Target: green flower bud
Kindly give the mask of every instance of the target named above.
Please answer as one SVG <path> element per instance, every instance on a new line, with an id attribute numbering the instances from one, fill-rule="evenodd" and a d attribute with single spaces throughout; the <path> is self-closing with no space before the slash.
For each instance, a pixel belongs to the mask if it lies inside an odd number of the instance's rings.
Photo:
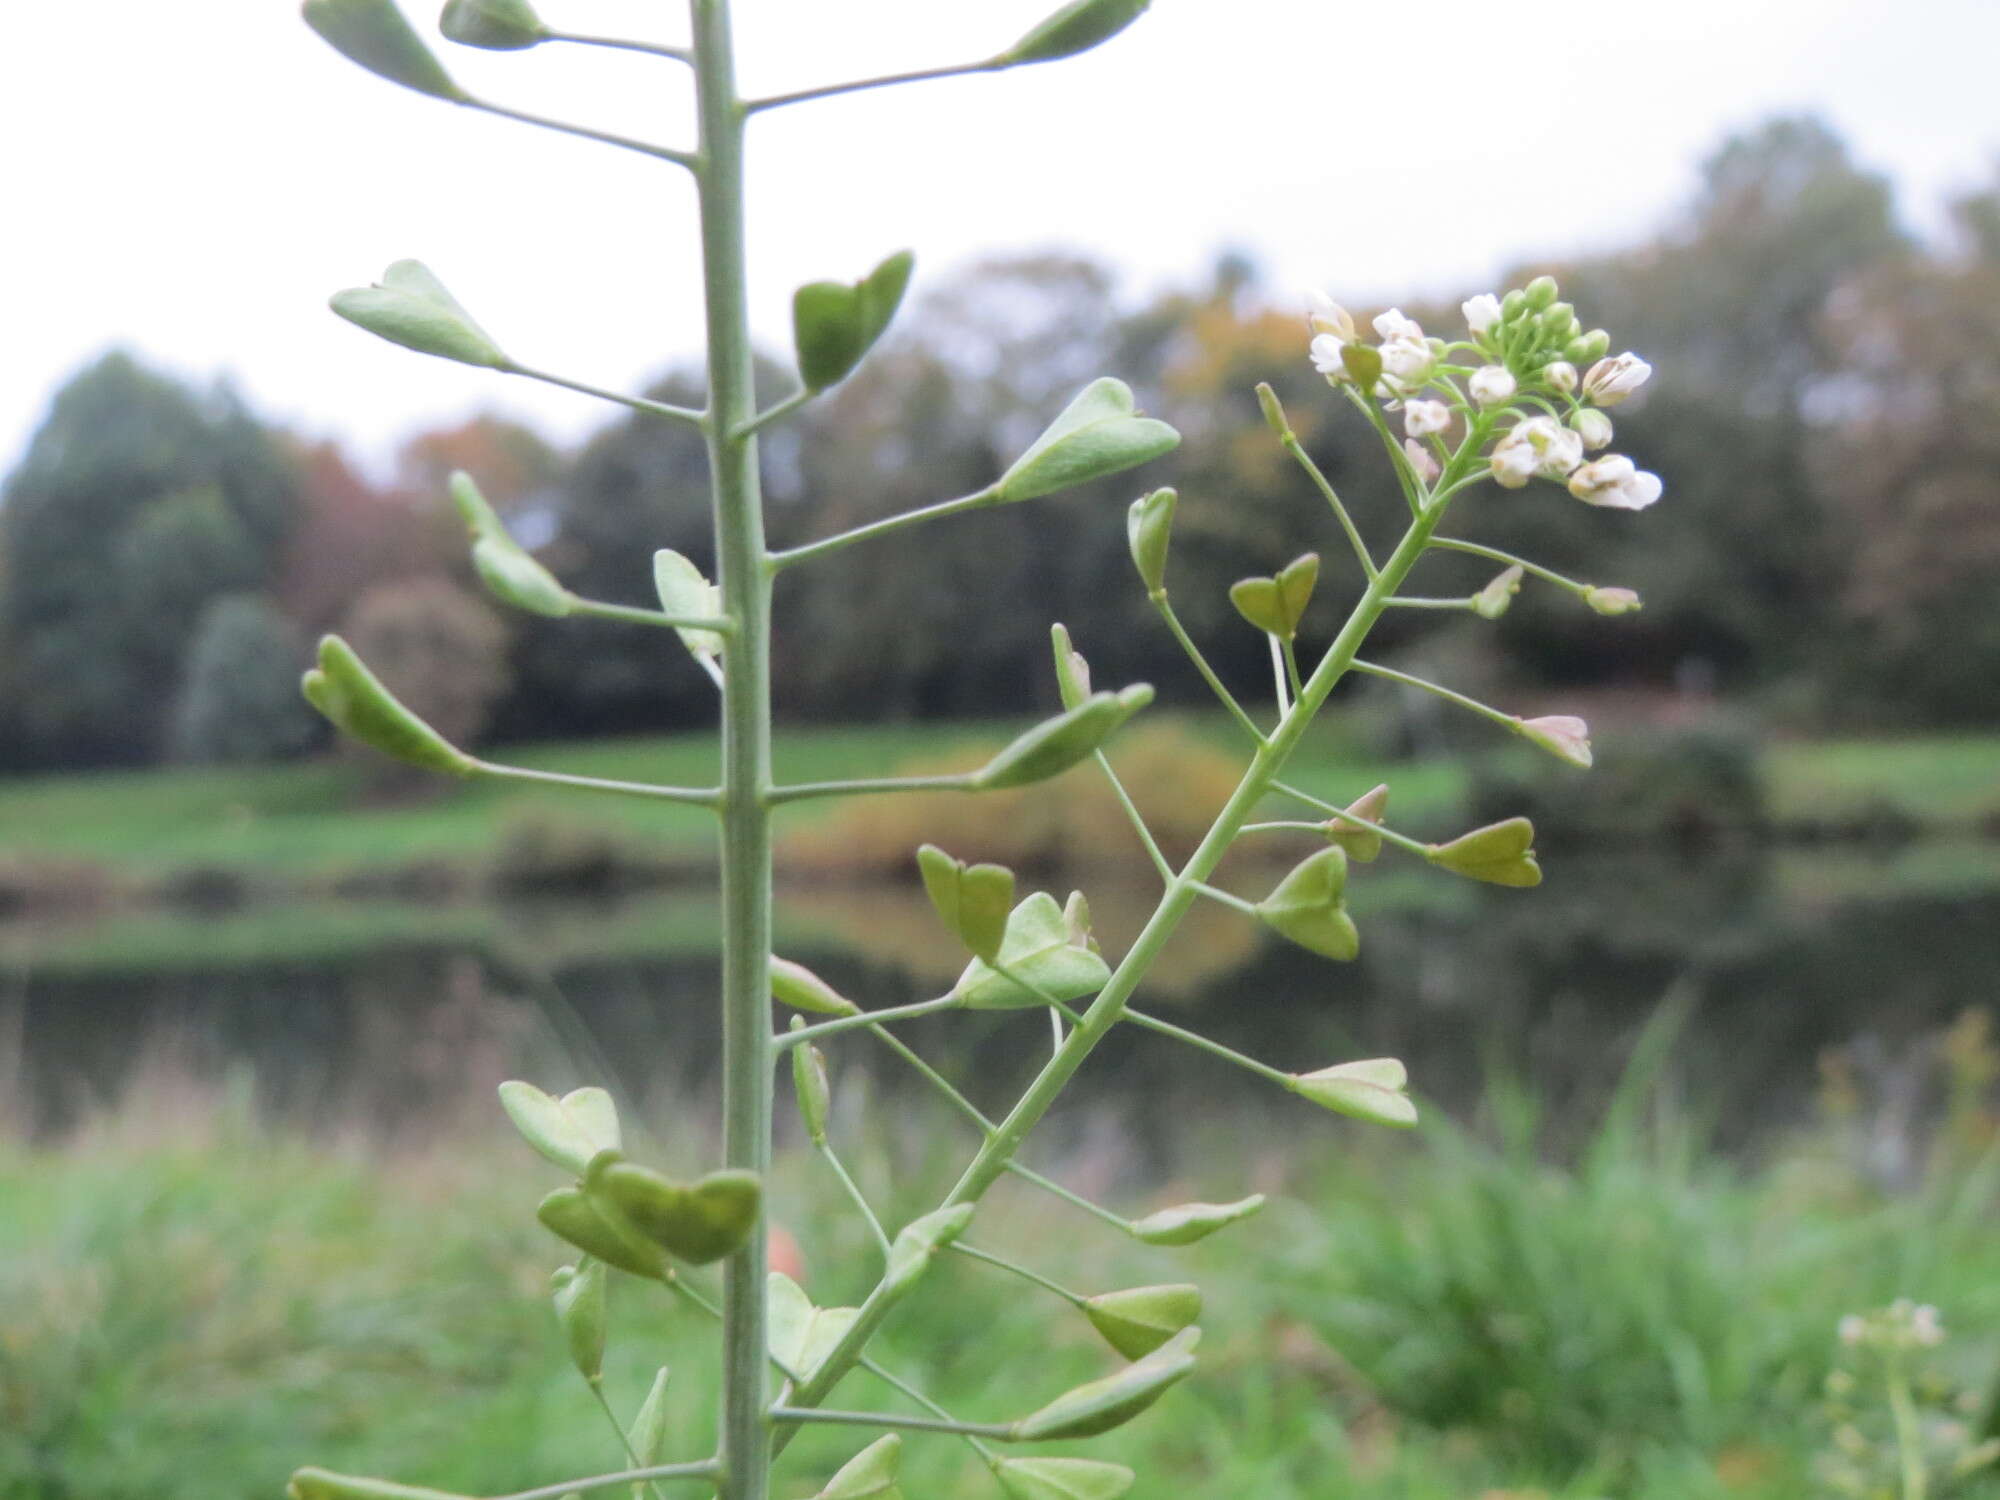
<path id="1" fill-rule="evenodd" d="M 1149 594 L 1156 595 L 1164 591 L 1164 578 L 1177 502 L 1177 492 L 1170 488 L 1162 488 L 1134 502 L 1128 510 L 1127 524 L 1129 549 L 1135 566 Z"/>
<path id="2" fill-rule="evenodd" d="M 954 991 L 969 1009 L 1010 1009 L 1043 1006 L 1048 998 L 1066 1003 L 1095 993 L 1109 979 L 1109 968 L 1086 933 L 1077 933 L 1072 916 L 1064 911 L 1047 892 L 1035 892 L 1011 913 L 997 955 L 975 959 L 960 976 Z"/>
<path id="3" fill-rule="evenodd" d="M 564 617 L 573 612 L 575 598 L 547 569 L 513 539 L 467 473 L 456 470 L 447 485 L 454 504 L 473 539 L 472 557 L 476 570 L 491 593 L 505 603 L 548 617 Z"/>
<path id="4" fill-rule="evenodd" d="M 891 1247 L 880 1284 L 882 1296 L 899 1297 L 926 1272 L 936 1252 L 956 1240 L 970 1223 L 976 1207 L 973 1203 L 961 1203 L 932 1213 L 912 1222 L 897 1235 Z"/>
<path id="5" fill-rule="evenodd" d="M 1260 407 L 1268 426 L 1281 441 L 1288 442 L 1293 441 L 1295 437 L 1281 403 L 1270 383 L 1259 383 L 1255 388 Z"/>
<path id="6" fill-rule="evenodd" d="M 1092 1324 L 1112 1347 L 1130 1360 L 1148 1355 L 1198 1320 L 1202 1307 L 1201 1289 L 1189 1283 L 1146 1287 L 1101 1294 L 1086 1299 L 1082 1308 Z"/>
<path id="7" fill-rule="evenodd" d="M 1100 948 L 1092 933 L 1091 917 L 1088 902 L 1082 891 L 1072 891 L 1063 909 L 1064 922 L 1071 946 L 1093 953 L 1100 953 Z"/>
<path id="8" fill-rule="evenodd" d="M 661 608 L 669 616 L 681 618 L 720 618 L 723 612 L 720 592 L 690 560 L 672 549 L 659 549 L 654 555 L 654 581 Z M 677 632 L 687 650 L 699 661 L 712 668 L 722 653 L 724 641 L 720 633 L 706 629 L 677 627 Z"/>
<path id="9" fill-rule="evenodd" d="M 439 21 L 440 31 L 449 39 L 465 45 L 493 50 L 519 50 L 534 46 L 548 37 L 549 31 L 526 0 L 448 0 Z"/>
<path id="10" fill-rule="evenodd" d="M 1384 358 L 1376 347 L 1355 342 L 1341 344 L 1339 352 L 1343 367 L 1363 395 L 1373 393 L 1381 378 Z"/>
<path id="11" fill-rule="evenodd" d="M 1094 693 L 1076 707 L 1029 730 L 1000 751 L 970 779 L 974 790 L 998 790 L 1029 785 L 1059 775 L 1095 752 L 1130 717 L 1151 702 L 1155 692 L 1148 684 L 1135 684 L 1115 694 L 1107 692 Z"/>
<path id="12" fill-rule="evenodd" d="M 1596 329 L 1574 339 L 1565 347 L 1564 354 L 1569 361 L 1579 367 L 1585 367 L 1606 356 L 1610 347 L 1610 336 L 1606 330 Z"/>
<path id="13" fill-rule="evenodd" d="M 823 1055 L 812 1043 L 801 1043 L 790 1048 L 796 1097 L 801 1117 L 809 1137 L 815 1146 L 825 1147 L 827 1139 L 826 1129 L 830 1105 L 830 1084 Z M 795 1032 L 806 1024 L 802 1017 L 793 1017 L 792 1028 Z"/>
<path id="14" fill-rule="evenodd" d="M 857 1307 L 818 1308 L 795 1282 L 780 1272 L 770 1272 L 767 1281 L 767 1325 L 770 1357 L 801 1384 L 810 1379 L 859 1316 Z"/>
<path id="15" fill-rule="evenodd" d="M 1514 323 L 1530 310 L 1526 292 L 1517 288 L 1506 293 L 1501 302 L 1501 318 L 1503 323 Z"/>
<path id="16" fill-rule="evenodd" d="M 501 1105 L 523 1138 L 542 1155 L 581 1179 L 592 1159 L 604 1150 L 616 1150 L 623 1144 L 614 1101 L 606 1090 L 593 1087 L 578 1089 L 558 1099 L 523 1081 L 509 1081 L 498 1086 Z"/>
<path id="17" fill-rule="evenodd" d="M 754 1173 L 733 1169 L 710 1172 L 688 1187 L 648 1168 L 622 1159 L 617 1152 L 606 1151 L 592 1161 L 586 1175 L 586 1189 L 594 1201 L 608 1206 L 642 1236 L 676 1257 L 692 1264 L 707 1264 L 734 1252 L 746 1241 L 755 1226 L 761 1205 L 761 1183 Z"/>
<path id="18" fill-rule="evenodd" d="M 801 964 L 775 956 L 770 959 L 770 973 L 774 999 L 796 1010 L 833 1016 L 848 1016 L 860 1013 L 860 1007 L 839 994 L 818 975 Z"/>
<path id="19" fill-rule="evenodd" d="M 667 1396 L 670 1371 L 663 1365 L 656 1374 L 646 1397 L 634 1419 L 629 1436 L 633 1456 L 639 1466 L 650 1466 L 658 1463 L 664 1447 L 668 1415 Z"/>
<path id="20" fill-rule="evenodd" d="M 320 643 L 317 667 L 304 673 L 301 689 L 309 702 L 341 732 L 396 760 L 424 769 L 460 776 L 472 775 L 479 763 L 453 746 L 406 707 L 373 675 L 341 637 L 328 635 Z"/>
<path id="21" fill-rule="evenodd" d="M 1573 305 L 1562 301 L 1554 301 L 1538 315 L 1538 325 L 1563 342 L 1582 333 L 1575 314 Z"/>
<path id="22" fill-rule="evenodd" d="M 1163 1209 L 1132 1223 L 1129 1229 L 1138 1240 L 1154 1245 L 1176 1247 L 1194 1243 L 1234 1223 L 1253 1215 L 1264 1206 L 1264 1195 L 1256 1194 L 1231 1204 L 1191 1203 Z"/>
<path id="23" fill-rule="evenodd" d="M 349 60 L 386 79 L 424 94 L 463 103 L 469 96 L 458 87 L 391 0 L 304 0 L 301 14 L 308 25 Z"/>
<path id="24" fill-rule="evenodd" d="M 1062 623 L 1056 623 L 1050 628 L 1060 700 L 1066 711 L 1075 710 L 1091 696 L 1090 673 L 1087 661 L 1072 648 L 1068 631 Z"/>
<path id="25" fill-rule="evenodd" d="M 1320 559 L 1316 553 L 1307 553 L 1291 562 L 1274 577 L 1244 579 L 1231 586 L 1229 596 L 1239 613 L 1255 627 L 1284 640 L 1295 640 L 1298 626 L 1316 588 Z"/>
<path id="26" fill-rule="evenodd" d="M 1518 888 L 1531 888 L 1540 884 L 1543 877 L 1533 851 L 1534 828 L 1528 818 L 1515 817 L 1477 829 L 1445 844 L 1428 846 L 1427 856 L 1431 862 L 1460 875 L 1483 882 Z"/>
<path id="27" fill-rule="evenodd" d="M 1473 597 L 1473 609 L 1481 617 L 1488 620 L 1496 620 L 1506 613 L 1515 595 L 1519 593 L 1524 575 L 1523 567 L 1516 565 L 1507 568 L 1493 579 Z"/>
<path id="28" fill-rule="evenodd" d="M 401 1484 L 385 1480 L 345 1475 L 307 1466 L 294 1472 L 286 1489 L 290 1500 L 465 1500 L 462 1497 L 431 1489 Z"/>
<path id="29" fill-rule="evenodd" d="M 892 1432 L 865 1448 L 839 1470 L 813 1500 L 902 1500 L 897 1482 L 902 1440 Z"/>
<path id="30" fill-rule="evenodd" d="M 1108 376 L 1087 386 L 1003 476 L 992 492 L 996 501 L 1005 503 L 1038 498 L 1137 466 L 1172 450 L 1180 441 L 1178 433 L 1168 424 L 1139 415 L 1131 388 Z"/>
<path id="31" fill-rule="evenodd" d="M 1314 853 L 1287 875 L 1277 888 L 1256 908 L 1261 919 L 1279 933 L 1308 950 L 1336 960 L 1347 961 L 1359 955 L 1359 934 L 1342 903 L 1348 861 L 1344 850 L 1336 845 Z"/>
<path id="32" fill-rule="evenodd" d="M 1091 1437 L 1116 1428 L 1150 1407 L 1165 1391 L 1194 1370 L 1193 1350 L 1200 1338 L 1200 1329 L 1189 1327 L 1173 1337 L 1154 1352 L 1110 1376 L 1074 1388 L 1031 1415 L 1012 1424 L 1010 1436 L 1015 1441 L 1045 1441 Z"/>
<path id="33" fill-rule="evenodd" d="M 1417 1110 L 1404 1091 L 1408 1075 L 1400 1060 L 1385 1058 L 1342 1064 L 1292 1078 L 1289 1088 L 1295 1093 L 1333 1111 L 1371 1122 L 1404 1128 L 1417 1124 Z"/>
<path id="34" fill-rule="evenodd" d="M 565 1187 L 548 1194 L 537 1208 L 537 1219 L 549 1230 L 568 1243 L 611 1266 L 648 1279 L 665 1280 L 667 1272 L 665 1257 L 659 1247 L 649 1242 L 579 1188 Z"/>
<path id="35" fill-rule="evenodd" d="M 1132 24 L 1149 6 L 1151 0 L 1072 0 L 1029 31 L 1014 46 L 994 60 L 996 67 L 1057 60 L 1092 49 Z"/>
<path id="36" fill-rule="evenodd" d="M 336 314 L 385 340 L 413 351 L 470 365 L 505 370 L 513 369 L 512 363 L 426 266 L 407 258 L 391 264 L 376 285 L 336 292 L 328 304 Z"/>
<path id="37" fill-rule="evenodd" d="M 1555 279 L 1546 275 L 1540 275 L 1531 280 L 1524 289 L 1526 304 L 1531 310 L 1540 313 L 1551 307 L 1558 299 L 1559 289 Z"/>
<path id="38" fill-rule="evenodd" d="M 1608 616 L 1618 616 L 1639 611 L 1642 607 L 1640 596 L 1634 591 L 1627 588 L 1591 586 L 1585 589 L 1583 597 L 1588 606 L 1598 614 Z"/>
<path id="39" fill-rule="evenodd" d="M 992 1472 L 1008 1500 L 1118 1500 L 1128 1493 L 1137 1478 L 1133 1470 L 1121 1465 L 1077 1458 L 1009 1458 L 996 1463 Z"/>
<path id="40" fill-rule="evenodd" d="M 905 250 L 887 258 L 859 283 L 816 282 L 795 292 L 793 311 L 795 345 L 801 377 L 808 390 L 819 391 L 835 385 L 853 371 L 890 324 L 903 298 L 913 270 L 914 256 Z"/>
<path id="41" fill-rule="evenodd" d="M 603 1263 L 587 1259 L 578 1266 L 559 1268 L 552 1277 L 553 1299 L 558 1321 L 563 1331 L 573 1363 L 588 1382 L 596 1385 L 601 1378 L 607 1334 L 606 1277 Z"/>
<path id="42" fill-rule="evenodd" d="M 1361 827 L 1338 818 L 1331 818 L 1323 827 L 1329 842 L 1343 849 L 1349 858 L 1369 863 L 1379 856 L 1383 841 L 1381 835 L 1370 828 Z M 1380 784 L 1351 804 L 1345 810 L 1368 823 L 1380 824 L 1384 822 L 1390 793 L 1387 784 Z"/>
<path id="43" fill-rule="evenodd" d="M 946 928 L 959 938 L 975 956 L 989 961 L 998 955 L 1005 937 L 1014 893 L 1014 875 L 1010 870 L 995 864 L 966 865 L 935 846 L 926 844 L 918 852 L 919 869 L 928 895 Z"/>

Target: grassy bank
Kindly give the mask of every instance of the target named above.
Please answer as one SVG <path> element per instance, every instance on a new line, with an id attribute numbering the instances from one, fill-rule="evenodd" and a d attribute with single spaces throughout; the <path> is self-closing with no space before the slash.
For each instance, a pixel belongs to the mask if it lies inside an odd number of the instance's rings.
<path id="1" fill-rule="evenodd" d="M 1011 1187 L 995 1195 L 975 1233 L 1084 1291 L 1187 1278 L 1209 1289 L 1201 1370 L 1157 1411 L 1090 1449 L 1141 1468 L 1140 1496 L 1257 1496 L 1261 1500 L 1465 1500 L 1478 1495 L 1780 1500 L 1820 1494 L 1811 1467 L 1831 1440 L 1821 1398 L 1841 1316 L 1906 1295 L 1937 1304 L 1953 1334 L 1938 1369 L 1984 1392 L 2000 1357 L 2000 1248 L 1995 1161 L 1969 1144 L 1991 1121 L 1964 1122 L 1920 1191 L 1882 1196 L 1824 1138 L 1747 1169 L 1709 1159 L 1663 1097 L 1626 1096 L 1567 1166 L 1538 1160 L 1534 1108 L 1502 1089 L 1486 1109 L 1488 1143 L 1438 1124 L 1397 1139 L 1313 1116 L 1191 1127 L 1181 1179 L 1156 1191 L 1109 1189 L 1119 1207 L 1269 1188 L 1275 1201 L 1252 1229 L 1172 1253 L 1131 1246 L 1057 1202 Z M 562 1355 L 544 1291 L 558 1252 L 529 1216 L 553 1176 L 486 1121 L 475 1139 L 274 1141 L 214 1098 L 134 1108 L 60 1147 L 0 1147 L 0 1493 L 12 1500 L 271 1500 L 302 1460 L 480 1495 L 618 1466 L 615 1444 Z M 984 1267 L 953 1262 L 890 1328 L 880 1358 L 975 1419 L 1105 1370 L 1112 1360 L 1072 1310 Z M 663 1294 L 626 1280 L 614 1288 L 640 1326 L 613 1347 L 608 1390 L 628 1415 L 658 1362 L 674 1367 L 673 1452 L 706 1451 L 707 1331 Z M 858 1113 L 838 1123 L 866 1189 L 892 1221 L 917 1214 L 950 1167 L 948 1132 L 871 1127 Z M 783 1182 L 810 1287 L 823 1303 L 850 1299 L 870 1282 L 868 1242 L 822 1178 Z M 907 1493 L 942 1500 L 993 1493 L 952 1439 L 910 1441 Z M 817 1433 L 796 1446 L 781 1494 L 809 1495 L 856 1439 Z M 1043 1164 L 1077 1181 L 1126 1181 L 1123 1160 L 1103 1148 Z M 900 1406 L 856 1376 L 843 1404 Z M 660 1153 L 668 1162 L 702 1155 L 684 1138 Z"/>

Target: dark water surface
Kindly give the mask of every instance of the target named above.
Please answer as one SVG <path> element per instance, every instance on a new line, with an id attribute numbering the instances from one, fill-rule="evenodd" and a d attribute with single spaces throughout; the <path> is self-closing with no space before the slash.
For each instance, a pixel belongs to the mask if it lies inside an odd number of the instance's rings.
<path id="1" fill-rule="evenodd" d="M 1540 891 L 1514 893 L 1386 865 L 1350 887 L 1365 946 L 1359 962 L 1336 966 L 1293 948 L 1220 905 L 1199 909 L 1138 1001 L 1289 1070 L 1382 1053 L 1404 1057 L 1422 1093 L 1451 1109 L 1466 1106 L 1498 1065 L 1518 1073 L 1559 1113 L 1601 1103 L 1639 1030 L 1670 995 L 1693 1007 L 1673 1064 L 1686 1093 L 1713 1111 L 1723 1140 L 1750 1143 L 1806 1117 L 1831 1048 L 1892 1083 L 1958 1014 L 2000 1001 L 2000 846 L 1989 842 L 1714 855 L 1551 859 Z M 509 906 L 337 903 L 208 914 L 147 912 L 89 923 L 0 926 L 0 1089 L 16 1128 L 55 1133 L 140 1086 L 244 1080 L 270 1115 L 296 1125 L 408 1130 L 488 1104 L 494 1082 L 520 1073 L 554 1085 L 608 1078 L 640 1109 L 714 1094 L 716 911 L 705 894 L 660 892 L 609 903 L 546 902 Z M 871 1009 L 942 994 L 962 961 L 914 888 L 829 885 L 788 891 L 781 904 L 779 945 Z M 1063 1107 L 1115 1113 L 1135 1139 L 1170 1141 L 1178 1128 L 1272 1092 L 1255 1079 L 1169 1041 L 1139 1033 L 1113 1036 Z M 941 1016 L 906 1029 L 908 1038 L 982 1103 L 1001 1108 L 1047 1052 L 1047 1019 L 1018 1014 Z M 1150 888 L 1097 876 L 1085 882 L 1112 957 L 1150 911 Z M 892 1099 L 913 1085 L 900 1063 L 860 1036 L 839 1041 L 837 1067 L 867 1072 Z"/>

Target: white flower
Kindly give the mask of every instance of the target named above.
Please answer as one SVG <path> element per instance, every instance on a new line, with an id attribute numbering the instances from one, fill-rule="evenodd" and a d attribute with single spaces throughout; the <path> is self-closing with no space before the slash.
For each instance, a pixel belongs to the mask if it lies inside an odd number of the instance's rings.
<path id="1" fill-rule="evenodd" d="M 1415 473 L 1427 486 L 1440 475 L 1440 467 L 1432 453 L 1421 443 L 1413 438 L 1406 438 L 1403 445 L 1404 451 Z"/>
<path id="2" fill-rule="evenodd" d="M 1451 409 L 1439 400 L 1415 400 L 1405 404 L 1404 423 L 1407 436 L 1418 438 L 1444 432 L 1450 424 Z"/>
<path id="3" fill-rule="evenodd" d="M 1474 400 L 1484 408 L 1503 404 L 1512 398 L 1517 388 L 1515 377 L 1502 365 L 1486 365 L 1475 371 L 1470 378 L 1469 389 Z"/>
<path id="4" fill-rule="evenodd" d="M 1575 498 L 1596 506 L 1630 510 L 1645 509 L 1657 501 L 1663 492 L 1663 484 L 1656 475 L 1635 469 L 1630 459 L 1620 455 L 1609 455 L 1577 469 L 1569 478 L 1569 490 Z"/>
<path id="5" fill-rule="evenodd" d="M 1475 296 L 1462 303 L 1461 308 L 1469 329 L 1475 335 L 1482 335 L 1498 324 L 1503 314 L 1499 297 L 1489 293 Z"/>
<path id="6" fill-rule="evenodd" d="M 1346 379 L 1346 369 L 1341 357 L 1341 351 L 1347 341 L 1332 333 L 1318 333 L 1312 339 L 1310 345 L 1310 356 L 1315 368 L 1322 374 L 1336 380 Z"/>
<path id="7" fill-rule="evenodd" d="M 1578 717 L 1557 715 L 1524 720 L 1516 719 L 1517 731 L 1532 742 L 1570 764 L 1587 769 L 1593 764 L 1587 722 Z"/>
<path id="8" fill-rule="evenodd" d="M 1405 315 L 1397 308 L 1392 308 L 1373 319 L 1373 326 L 1379 337 L 1386 343 L 1406 339 L 1422 344 L 1424 336 L 1420 325 Z"/>
<path id="9" fill-rule="evenodd" d="M 1437 356 L 1428 343 L 1420 337 L 1393 337 L 1380 345 L 1385 381 L 1393 391 L 1400 393 L 1421 388 L 1435 368 Z"/>
<path id="10" fill-rule="evenodd" d="M 1634 590 L 1621 587 L 1602 587 L 1592 586 L 1585 590 L 1583 597 L 1588 606 L 1600 615 L 1617 616 L 1638 611 L 1642 606 L 1641 598 Z"/>
<path id="11" fill-rule="evenodd" d="M 1503 488 L 1516 489 L 1525 487 L 1540 465 L 1540 458 L 1528 443 L 1503 440 L 1493 451 L 1488 460 L 1492 476 Z"/>
<path id="12" fill-rule="evenodd" d="M 1314 334 L 1329 334 L 1344 342 L 1353 342 L 1357 336 L 1356 324 L 1347 310 L 1322 291 L 1315 289 L 1308 293 L 1310 307 L 1309 324 Z"/>
<path id="13" fill-rule="evenodd" d="M 1925 1347 L 1934 1347 L 1944 1342 L 1945 1332 L 1940 1322 L 1937 1307 L 1926 1304 L 1916 1307 L 1910 1316 L 1910 1330 L 1915 1343 Z"/>
<path id="14" fill-rule="evenodd" d="M 1601 411 L 1594 408 L 1585 408 L 1574 413 L 1570 419 L 1570 424 L 1580 437 L 1586 450 L 1597 451 L 1609 446 L 1614 436 L 1614 428 L 1611 419 Z"/>
<path id="15" fill-rule="evenodd" d="M 1551 424 L 1552 430 L 1542 450 L 1542 462 L 1539 472 L 1552 479 L 1563 479 L 1583 462 L 1584 449 L 1581 437 L 1573 431 Z"/>
<path id="16" fill-rule="evenodd" d="M 1613 407 L 1621 403 L 1649 379 L 1653 367 L 1633 353 L 1627 352 L 1597 361 L 1583 378 L 1582 388 L 1584 397 L 1601 407 Z"/>
<path id="17" fill-rule="evenodd" d="M 1543 380 L 1554 389 L 1563 394 L 1569 394 L 1577 388 L 1579 376 L 1575 366 L 1566 360 L 1557 360 L 1543 367 L 1541 373 Z"/>
<path id="18" fill-rule="evenodd" d="M 1867 1330 L 1865 1318 L 1858 1314 L 1849 1314 L 1840 1318 L 1838 1326 L 1838 1337 L 1842 1344 L 1851 1347 L 1858 1346 L 1864 1339 Z"/>

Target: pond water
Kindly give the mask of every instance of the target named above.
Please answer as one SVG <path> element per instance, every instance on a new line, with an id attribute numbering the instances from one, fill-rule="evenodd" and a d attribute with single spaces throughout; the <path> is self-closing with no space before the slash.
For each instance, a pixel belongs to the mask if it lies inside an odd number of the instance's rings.
<path id="1" fill-rule="evenodd" d="M 1359 962 L 1335 966 L 1289 946 L 1228 909 L 1205 904 L 1178 934 L 1160 979 L 1137 1002 L 1290 1070 L 1383 1053 L 1404 1057 L 1422 1094 L 1462 1111 L 1500 1068 L 1530 1084 L 1554 1118 L 1583 1118 L 1608 1095 L 1641 1028 L 1671 999 L 1690 1008 L 1673 1060 L 1674 1077 L 1727 1143 L 1753 1144 L 1808 1117 L 1833 1048 L 1899 1121 L 1921 1109 L 1935 1036 L 1965 1010 L 1993 1005 L 2000 966 L 2000 844 L 1972 842 L 1548 860 L 1545 886 L 1524 894 L 1385 865 L 1349 888 L 1365 944 Z M 54 1134 L 146 1083 L 204 1087 L 240 1079 L 271 1118 L 310 1128 L 347 1126 L 392 1134 L 489 1108 L 493 1083 L 523 1073 L 552 1086 L 607 1078 L 641 1111 L 714 1094 L 716 913 L 703 893 L 662 890 L 611 901 L 505 905 L 349 902 L 206 913 L 148 911 L 85 923 L 0 926 L 0 1083 L 14 1128 Z M 829 884 L 784 892 L 779 951 L 808 963 L 871 1009 L 942 994 L 963 962 L 914 887 Z M 1112 1037 L 1062 1107 L 1072 1120 L 1113 1115 L 1133 1140 L 1169 1142 L 1192 1122 L 1257 1105 L 1269 1086 L 1180 1045 L 1137 1031 Z M 1003 1108 L 1049 1046 L 1044 1017 L 1015 1013 L 939 1017 L 907 1028 L 907 1038 L 984 1105 Z M 1084 882 L 1110 954 L 1138 928 L 1153 894 L 1121 873 Z M 839 1042 L 835 1065 L 898 1100 L 915 1084 L 899 1062 L 863 1037 Z"/>

